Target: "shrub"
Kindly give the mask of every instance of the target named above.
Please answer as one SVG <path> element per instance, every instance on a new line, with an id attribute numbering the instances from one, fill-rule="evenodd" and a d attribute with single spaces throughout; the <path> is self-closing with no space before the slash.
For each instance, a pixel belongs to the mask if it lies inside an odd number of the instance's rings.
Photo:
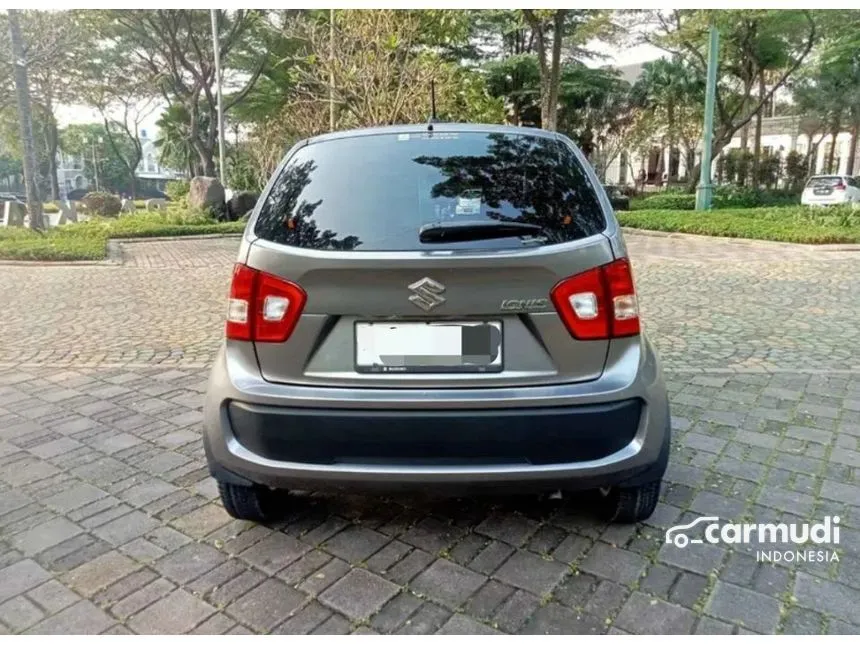
<path id="1" fill-rule="evenodd" d="M 640 203 L 640 208 L 651 210 L 692 210 L 695 206 L 695 195 L 691 194 L 672 191 L 667 191 L 644 197 Z"/>
<path id="2" fill-rule="evenodd" d="M 720 209 L 707 212 L 656 210 L 644 210 L 616 213 L 617 217 L 622 226 L 635 228 L 728 237 L 736 237 L 813 244 L 842 243 L 860 243 L 860 211 L 845 207 L 834 207 L 815 209 L 799 206 L 793 207 L 730 209 Z"/>
<path id="3" fill-rule="evenodd" d="M 82 201 L 90 213 L 101 216 L 112 217 L 117 216 L 120 212 L 122 204 L 120 199 L 116 196 L 108 193 L 100 192 L 90 192 L 83 197 Z"/>
<path id="4" fill-rule="evenodd" d="M 167 182 L 165 189 L 166 194 L 174 201 L 180 201 L 189 194 L 190 187 L 190 181 L 184 180 L 175 180 Z"/>
<path id="5" fill-rule="evenodd" d="M 799 206 L 799 195 L 793 191 L 783 190 L 763 190 L 750 187 L 730 186 L 717 186 L 714 193 L 713 208 L 746 208 L 788 206 Z"/>
<path id="6" fill-rule="evenodd" d="M 799 206 L 799 193 L 789 190 L 763 190 L 750 187 L 742 187 L 733 185 L 715 186 L 712 204 L 714 209 L 735 209 L 786 206 Z M 693 210 L 695 206 L 695 195 L 688 193 L 669 192 L 668 191 L 647 196 L 637 201 L 634 210 Z"/>
<path id="7" fill-rule="evenodd" d="M 786 179 L 790 190 L 798 191 L 802 190 L 807 178 L 808 168 L 808 160 L 806 156 L 793 149 L 786 157 L 785 170 Z"/>

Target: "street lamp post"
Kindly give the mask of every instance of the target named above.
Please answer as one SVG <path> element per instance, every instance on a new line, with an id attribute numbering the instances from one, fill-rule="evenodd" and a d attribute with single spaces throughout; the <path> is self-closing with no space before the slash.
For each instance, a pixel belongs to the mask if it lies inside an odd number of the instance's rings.
<path id="1" fill-rule="evenodd" d="M 719 34 L 716 26 L 711 25 L 709 36 L 709 52 L 707 72 L 707 81 L 703 135 L 703 146 L 700 173 L 700 178 L 696 194 L 695 210 L 710 210 L 713 196 L 712 173 L 712 142 L 718 56 Z"/>

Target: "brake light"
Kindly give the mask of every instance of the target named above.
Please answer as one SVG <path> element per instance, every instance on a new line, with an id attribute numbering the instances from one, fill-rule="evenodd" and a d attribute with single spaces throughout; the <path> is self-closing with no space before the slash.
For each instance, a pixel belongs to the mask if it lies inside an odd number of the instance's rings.
<path id="1" fill-rule="evenodd" d="M 835 190 L 839 190 L 843 191 L 846 190 L 846 185 L 840 181 L 840 183 L 839 183 L 834 186 Z"/>
<path id="2" fill-rule="evenodd" d="M 307 297 L 303 289 L 294 283 L 269 274 L 255 270 L 243 264 L 237 264 L 234 268 L 229 297 L 226 330 L 227 339 L 263 342 L 284 342 L 289 338 L 301 314 Z"/>
<path id="3" fill-rule="evenodd" d="M 579 340 L 591 340 L 617 338 L 640 334 L 640 326 L 637 303 L 630 264 L 626 258 L 615 261 L 562 280 L 551 291 L 551 300 L 570 334 Z"/>

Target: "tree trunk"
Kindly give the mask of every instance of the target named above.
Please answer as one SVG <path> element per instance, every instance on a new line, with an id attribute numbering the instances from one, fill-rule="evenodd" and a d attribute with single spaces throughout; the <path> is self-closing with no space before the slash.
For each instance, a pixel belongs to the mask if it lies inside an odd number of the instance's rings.
<path id="1" fill-rule="evenodd" d="M 512 104 L 513 124 L 517 126 L 522 126 L 521 109 L 520 104 L 518 99 L 513 99 Z"/>
<path id="2" fill-rule="evenodd" d="M 200 153 L 201 160 L 201 164 L 203 168 L 203 174 L 208 177 L 216 177 L 214 157 L 209 151 L 201 151 Z"/>
<path id="3" fill-rule="evenodd" d="M 855 160 L 858 150 L 858 124 L 855 124 L 852 129 L 851 134 L 851 139 L 849 147 L 849 156 L 846 170 L 846 174 L 854 176 Z"/>
<path id="4" fill-rule="evenodd" d="M 669 141 L 669 155 L 667 177 L 668 183 L 671 183 L 675 178 L 675 174 L 672 167 L 673 154 L 676 147 L 675 132 L 675 107 L 673 101 L 667 101 L 667 114 Z"/>
<path id="5" fill-rule="evenodd" d="M 807 162 L 807 175 L 810 176 L 815 173 L 815 167 L 817 159 L 818 148 L 819 144 L 817 143 L 812 143 L 807 154 L 808 157 Z"/>
<path id="6" fill-rule="evenodd" d="M 549 93 L 548 83 L 549 81 L 549 72 L 547 64 L 543 26 L 534 14 L 533 10 L 523 10 L 523 13 L 530 26 L 535 45 L 539 65 L 540 87 L 540 97 L 541 127 L 545 129 L 549 129 L 548 97 Z"/>
<path id="7" fill-rule="evenodd" d="M 523 10 L 524 16 L 529 24 L 534 38 L 539 62 L 541 101 L 541 128 L 554 131 L 557 127 L 557 108 L 559 87 L 563 24 L 568 10 L 556 10 L 553 16 L 553 39 L 550 65 L 547 64 L 546 45 L 542 22 L 538 19 L 533 10 Z"/>
<path id="8" fill-rule="evenodd" d="M 564 21 L 568 10 L 556 10 L 553 20 L 553 32 L 552 55 L 550 71 L 549 92 L 548 105 L 549 125 L 548 129 L 556 132 L 558 124 L 557 121 L 559 88 L 560 82 L 560 64 L 563 34 Z"/>
<path id="9" fill-rule="evenodd" d="M 686 177 L 689 183 L 690 176 L 694 169 L 695 165 L 695 147 L 688 146 L 686 152 L 686 161 L 685 165 Z"/>
<path id="10" fill-rule="evenodd" d="M 764 108 L 763 105 L 766 88 L 764 74 L 761 70 L 759 73 L 759 100 L 762 106 L 756 114 L 755 121 L 754 147 L 752 165 L 752 179 L 753 187 L 759 186 L 759 171 L 761 160 L 762 121 Z"/>
<path id="11" fill-rule="evenodd" d="M 836 139 L 839 131 L 839 127 L 835 127 L 831 132 L 832 142 L 826 162 L 826 172 L 831 173 L 836 173 L 839 169 L 833 169 L 835 155 L 836 149 Z"/>
<path id="12" fill-rule="evenodd" d="M 27 64 L 24 51 L 24 46 L 18 16 L 19 10 L 9 8 L 8 13 L 16 95 L 23 152 L 23 168 L 27 199 L 27 205 L 30 217 L 30 227 L 35 230 L 42 230 L 44 225 L 41 200 L 38 189 L 38 179 L 36 175 L 36 162 L 35 147 L 33 137 L 32 116 L 28 83 Z"/>

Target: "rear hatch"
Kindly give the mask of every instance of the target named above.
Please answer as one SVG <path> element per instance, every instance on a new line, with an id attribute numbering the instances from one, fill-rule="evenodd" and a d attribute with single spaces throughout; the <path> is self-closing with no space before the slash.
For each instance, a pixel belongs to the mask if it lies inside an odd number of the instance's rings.
<path id="1" fill-rule="evenodd" d="M 810 178 L 804 190 L 806 201 L 813 203 L 838 203 L 845 200 L 847 187 L 841 176 L 820 176 Z"/>
<path id="2" fill-rule="evenodd" d="M 575 339 L 553 305 L 549 294 L 560 281 L 614 261 L 602 208 L 588 173 L 568 146 L 552 136 L 438 130 L 434 132 L 383 133 L 324 140 L 296 150 L 273 184 L 252 226 L 258 239 L 250 246 L 247 266 L 298 285 L 307 296 L 288 341 L 254 343 L 263 377 L 273 382 L 364 387 L 481 387 L 546 384 L 592 380 L 602 375 L 610 342 L 605 338 Z"/>

